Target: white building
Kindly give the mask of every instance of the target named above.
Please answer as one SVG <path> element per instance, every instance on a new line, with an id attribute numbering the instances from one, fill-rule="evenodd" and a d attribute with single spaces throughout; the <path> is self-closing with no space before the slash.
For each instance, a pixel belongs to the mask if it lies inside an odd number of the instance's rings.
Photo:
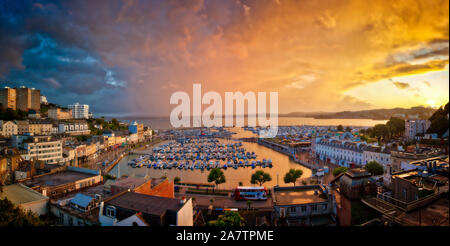
<path id="1" fill-rule="evenodd" d="M 46 96 L 42 95 L 40 97 L 40 103 L 43 104 L 48 104 L 48 102 Z"/>
<path id="2" fill-rule="evenodd" d="M 391 163 L 391 159 L 390 148 L 375 146 L 368 146 L 364 149 L 363 156 L 363 163 L 364 165 L 372 161 L 378 162 L 379 163 L 384 166 L 384 168 Z"/>
<path id="3" fill-rule="evenodd" d="M 89 118 L 89 105 L 83 104 L 79 104 L 77 101 L 77 103 L 69 105 L 68 104 L 68 108 L 72 110 L 72 114 L 73 118 L 78 119 L 85 119 Z"/>
<path id="4" fill-rule="evenodd" d="M 22 157 L 26 160 L 39 160 L 43 161 L 47 164 L 58 164 L 63 161 L 62 140 L 54 140 L 50 137 L 31 137 L 28 139 L 23 141 L 22 152 Z"/>
<path id="5" fill-rule="evenodd" d="M 415 138 L 417 134 L 425 134 L 429 127 L 430 127 L 431 123 L 429 120 L 406 120 L 405 123 L 405 137 L 409 139 L 413 139 Z"/>
<path id="6" fill-rule="evenodd" d="M 339 140 L 331 138 L 321 139 L 323 138 L 316 138 L 314 149 L 315 154 L 322 160 L 329 160 L 331 163 L 336 164 L 341 166 L 350 167 L 352 163 L 356 165 L 364 165 L 364 150 L 367 145 L 363 142 L 354 142 L 350 140 Z"/>
<path id="7" fill-rule="evenodd" d="M 61 133 L 73 135 L 86 135 L 90 134 L 90 131 L 88 123 L 85 121 L 75 121 L 71 122 L 63 122 L 59 124 L 59 131 L 60 135 Z"/>

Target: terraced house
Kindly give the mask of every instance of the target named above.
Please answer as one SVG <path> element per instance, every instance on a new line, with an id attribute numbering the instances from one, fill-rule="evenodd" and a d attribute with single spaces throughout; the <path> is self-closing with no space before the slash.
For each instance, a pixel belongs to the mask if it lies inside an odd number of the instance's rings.
<path id="1" fill-rule="evenodd" d="M 329 160 L 331 163 L 347 167 L 351 167 L 352 165 L 356 165 L 360 166 L 365 164 L 364 161 L 364 149 L 368 146 L 363 142 L 355 142 L 348 140 L 339 140 L 331 138 L 317 138 L 315 145 L 315 152 L 318 157 L 322 160 Z"/>

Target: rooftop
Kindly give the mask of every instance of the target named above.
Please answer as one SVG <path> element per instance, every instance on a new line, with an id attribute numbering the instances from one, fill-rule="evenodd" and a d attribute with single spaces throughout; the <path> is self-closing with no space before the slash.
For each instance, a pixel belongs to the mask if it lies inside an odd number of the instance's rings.
<path id="1" fill-rule="evenodd" d="M 131 192 L 126 192 L 126 193 L 110 200 L 105 204 L 112 205 L 117 207 L 136 211 L 159 216 L 165 213 L 167 210 L 178 211 L 183 205 L 179 199 L 161 197 L 142 194 Z"/>
<path id="2" fill-rule="evenodd" d="M 278 187 L 274 189 L 274 194 L 276 202 L 276 205 L 296 205 L 300 204 L 319 203 L 327 201 L 327 197 L 318 186 L 298 186 L 294 187 Z"/>
<path id="3" fill-rule="evenodd" d="M 64 184 L 71 183 L 80 180 L 95 176 L 98 176 L 95 174 L 87 173 L 68 170 L 66 170 L 66 171 L 53 174 L 45 175 L 25 181 L 24 184 L 30 187 L 41 186 L 58 186 Z"/>
<path id="4" fill-rule="evenodd" d="M 5 197 L 9 200 L 15 204 L 22 204 L 29 203 L 37 201 L 49 199 L 49 198 L 36 191 L 21 184 L 12 184 L 14 185 L 3 186 L 3 192 L 0 192 L 0 199 L 4 199 Z"/>
<path id="5" fill-rule="evenodd" d="M 135 188 L 140 186 L 149 181 L 143 178 L 129 177 L 123 177 L 118 179 L 113 183 L 110 185 L 125 188 Z"/>

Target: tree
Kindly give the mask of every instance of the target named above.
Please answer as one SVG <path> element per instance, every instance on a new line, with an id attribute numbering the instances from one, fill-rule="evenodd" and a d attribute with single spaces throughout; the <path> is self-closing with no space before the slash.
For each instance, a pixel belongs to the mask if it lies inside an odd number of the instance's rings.
<path id="1" fill-rule="evenodd" d="M 337 131 L 343 131 L 344 129 L 342 125 L 338 125 L 337 127 Z"/>
<path id="2" fill-rule="evenodd" d="M 375 137 L 380 141 L 382 139 L 387 139 L 389 136 L 389 131 L 388 127 L 384 124 L 378 124 L 373 127 L 373 130 L 371 134 L 371 137 Z"/>
<path id="3" fill-rule="evenodd" d="M 251 177 L 251 184 L 259 184 L 259 186 L 263 186 L 261 185 L 266 182 L 273 180 L 272 179 L 269 173 L 265 173 L 265 172 L 261 170 L 257 170 Z"/>
<path id="4" fill-rule="evenodd" d="M 207 225 L 212 226 L 243 226 L 245 225 L 245 221 L 243 217 L 237 212 L 233 211 L 224 211 L 226 212 L 222 215 L 219 215 L 217 219 L 218 220 L 209 221 L 207 224 Z"/>
<path id="5" fill-rule="evenodd" d="M 404 134 L 405 128 L 405 121 L 402 119 L 397 118 L 395 117 L 391 117 L 389 121 L 386 124 L 387 127 L 389 131 L 389 135 L 390 137 L 395 136 L 400 136 Z"/>
<path id="6" fill-rule="evenodd" d="M 339 168 L 335 168 L 333 171 L 333 176 L 336 177 L 340 174 L 343 173 L 344 173 L 349 169 L 346 167 L 337 167 Z"/>
<path id="7" fill-rule="evenodd" d="M 207 178 L 208 182 L 214 182 L 217 187 L 218 185 L 226 182 L 226 179 L 223 171 L 218 168 L 213 168 L 210 172 Z"/>
<path id="8" fill-rule="evenodd" d="M 436 133 L 440 136 L 441 136 L 446 132 L 449 127 L 449 121 L 446 116 L 442 115 L 438 115 L 436 116 L 435 116 L 430 126 L 427 131 L 427 133 Z"/>
<path id="9" fill-rule="evenodd" d="M 48 223 L 42 220 L 35 214 L 30 211 L 26 211 L 19 207 L 14 205 L 13 203 L 6 198 L 0 200 L 0 226 L 44 226 L 48 224 Z"/>
<path id="10" fill-rule="evenodd" d="M 384 167 L 382 165 L 375 161 L 371 161 L 365 165 L 365 169 L 370 173 L 373 175 L 382 175 L 384 172 Z"/>
<path id="11" fill-rule="evenodd" d="M 179 183 L 181 180 L 181 178 L 177 176 L 177 177 L 174 178 L 174 183 Z"/>
<path id="12" fill-rule="evenodd" d="M 284 178 L 284 182 L 287 183 L 293 183 L 294 187 L 297 179 L 301 177 L 303 173 L 303 171 L 298 169 L 290 169 L 289 172 L 287 172 Z"/>

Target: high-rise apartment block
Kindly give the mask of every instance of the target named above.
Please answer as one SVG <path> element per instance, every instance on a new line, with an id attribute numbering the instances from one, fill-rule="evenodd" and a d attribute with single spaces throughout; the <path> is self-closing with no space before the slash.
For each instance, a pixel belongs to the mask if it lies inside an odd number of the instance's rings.
<path id="1" fill-rule="evenodd" d="M 32 88 L 27 88 L 23 86 L 19 88 L 9 88 L 7 87 L 0 89 L 0 102 L 3 108 L 10 108 L 14 110 L 18 109 L 23 111 L 27 111 L 31 109 L 38 111 L 40 110 L 40 90 Z"/>
<path id="2" fill-rule="evenodd" d="M 1 108 L 6 109 L 6 108 L 10 108 L 14 110 L 16 109 L 16 89 L 7 87 L 0 89 L 0 100 Z"/>
<path id="3" fill-rule="evenodd" d="M 85 119 L 89 118 L 89 105 L 83 104 L 79 104 L 77 101 L 77 103 L 70 105 L 68 105 L 68 108 L 72 110 L 72 117 L 75 119 Z"/>

